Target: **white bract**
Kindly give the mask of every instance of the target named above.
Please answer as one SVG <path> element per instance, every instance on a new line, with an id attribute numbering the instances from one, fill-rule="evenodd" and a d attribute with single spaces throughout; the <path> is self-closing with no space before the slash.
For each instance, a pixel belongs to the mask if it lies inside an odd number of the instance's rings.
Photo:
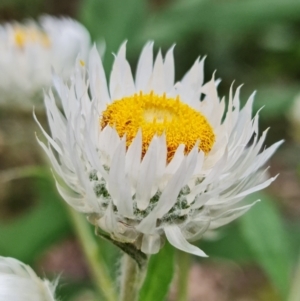
<path id="1" fill-rule="evenodd" d="M 252 205 L 241 204 L 241 200 L 251 193 L 267 187 L 276 178 L 269 178 L 264 165 L 282 142 L 278 142 L 268 148 L 262 149 L 267 132 L 258 135 L 258 113 L 252 118 L 253 93 L 244 107 L 240 108 L 239 87 L 234 95 L 231 87 L 226 111 L 224 99 L 219 99 L 214 78 L 203 85 L 203 71 L 204 59 L 196 61 L 180 82 L 174 83 L 174 69 L 173 46 L 163 58 L 160 51 L 153 64 L 153 43 L 148 42 L 141 53 L 134 79 L 125 56 L 126 44 L 122 45 L 115 58 L 108 87 L 101 60 L 95 48 L 91 50 L 86 70 L 78 63 L 71 85 L 67 85 L 58 77 L 54 77 L 54 84 L 61 103 L 57 104 L 51 91 L 45 97 L 45 101 L 51 136 L 41 127 L 49 145 L 39 142 L 50 159 L 55 171 L 71 190 L 57 180 L 57 188 L 63 198 L 75 209 L 88 215 L 90 221 L 110 235 L 112 239 L 133 244 L 146 254 L 157 253 L 162 246 L 165 237 L 178 249 L 204 257 L 204 252 L 189 242 L 199 239 L 205 231 L 215 229 L 232 221 L 247 211 Z"/>
<path id="2" fill-rule="evenodd" d="M 0 257 L 0 300 L 13 301 L 54 301 L 55 299 L 54 293 L 55 289 L 56 283 L 52 283 L 47 280 L 43 280 L 39 278 L 31 268 L 23 263 L 13 258 Z"/>
<path id="3" fill-rule="evenodd" d="M 78 22 L 69 18 L 59 18 L 48 16 L 42 16 L 38 23 L 31 20 L 23 23 L 13 22 L 0 25 L 0 104 L 7 106 L 15 106 L 28 107 L 31 109 L 34 102 L 42 102 L 42 89 L 51 85 L 51 67 L 65 79 L 69 78 L 74 69 L 75 58 L 80 54 L 83 59 L 85 59 L 90 48 L 90 36 L 86 29 Z"/>

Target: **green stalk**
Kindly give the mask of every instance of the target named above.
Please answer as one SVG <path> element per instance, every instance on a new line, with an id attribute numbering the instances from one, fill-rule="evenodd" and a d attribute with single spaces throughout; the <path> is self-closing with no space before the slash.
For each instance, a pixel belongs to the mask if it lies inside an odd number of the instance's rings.
<path id="1" fill-rule="evenodd" d="M 125 253 L 124 253 L 121 264 L 121 284 L 120 301 L 137 301 L 139 296 L 139 292 L 145 278 L 147 269 L 147 263 L 141 267 L 139 267 L 136 261 L 131 257 Z"/>
<path id="2" fill-rule="evenodd" d="M 177 250 L 177 260 L 176 258 L 178 271 L 177 274 L 177 292 L 176 301 L 187 301 L 188 299 L 188 288 L 190 264 L 191 258 L 190 254 L 182 251 Z"/>
<path id="3" fill-rule="evenodd" d="M 299 255 L 298 261 L 295 272 L 292 282 L 291 287 L 289 294 L 288 301 L 299 301 L 300 299 L 300 262 L 300 257 Z"/>
<path id="4" fill-rule="evenodd" d="M 67 205 L 67 209 L 69 213 L 75 230 L 83 251 L 86 259 L 94 282 L 96 287 L 100 294 L 104 296 L 107 301 L 116 301 L 117 299 L 115 288 L 112 281 L 110 276 L 104 259 L 99 251 L 98 246 L 95 240 L 95 235 L 91 231 L 88 223 L 84 216 L 80 214 Z"/>

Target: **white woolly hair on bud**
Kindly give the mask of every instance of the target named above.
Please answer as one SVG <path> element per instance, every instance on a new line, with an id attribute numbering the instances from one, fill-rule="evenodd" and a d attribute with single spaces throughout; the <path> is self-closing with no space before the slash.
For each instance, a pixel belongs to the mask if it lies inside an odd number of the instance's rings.
<path id="1" fill-rule="evenodd" d="M 55 288 L 58 281 L 51 282 L 47 280 L 43 280 L 38 277 L 32 269 L 32 268 L 25 264 L 13 258 L 5 257 L 0 257 L 0 300 L 11 301 L 55 301 Z"/>

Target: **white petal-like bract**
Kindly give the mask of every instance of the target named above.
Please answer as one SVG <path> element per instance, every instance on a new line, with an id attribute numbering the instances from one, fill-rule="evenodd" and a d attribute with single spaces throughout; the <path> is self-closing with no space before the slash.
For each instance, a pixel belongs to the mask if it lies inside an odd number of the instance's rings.
<path id="1" fill-rule="evenodd" d="M 217 92 L 218 81 L 213 78 L 205 84 L 203 72 L 204 59 L 198 59 L 180 82 L 174 83 L 174 68 L 173 46 L 164 59 L 160 51 L 153 61 L 153 42 L 148 42 L 142 51 L 134 78 L 125 54 L 126 44 L 122 45 L 116 55 L 108 85 L 100 57 L 94 47 L 91 51 L 87 70 L 77 67 L 70 84 L 64 84 L 62 79 L 56 76 L 54 82 L 59 98 L 55 99 L 52 92 L 45 96 L 45 101 L 51 134 L 44 133 L 49 145 L 39 142 L 47 154 L 57 175 L 62 179 L 56 183 L 60 194 L 73 208 L 88 215 L 90 221 L 108 233 L 114 240 L 133 244 L 143 252 L 150 254 L 159 252 L 165 238 L 177 248 L 204 257 L 205 253 L 189 243 L 200 238 L 205 231 L 217 228 L 233 220 L 253 206 L 242 203 L 244 197 L 269 185 L 276 177 L 268 178 L 264 165 L 282 142 L 276 143 L 268 148 L 263 148 L 266 132 L 258 133 L 258 114 L 252 117 L 253 94 L 241 109 L 239 97 L 240 88 L 234 93 L 231 86 L 227 107 L 224 99 L 220 99 Z M 149 134 L 154 127 L 161 131 Z M 147 102 L 144 108 L 139 108 Z M 141 126 L 135 124 L 141 121 Z"/>
<path id="2" fill-rule="evenodd" d="M 31 268 L 23 263 L 13 258 L 5 257 L 0 257 L 0 300 L 13 301 L 55 301 L 55 294 L 54 294 L 56 283 L 52 283 L 47 280 L 43 280 L 39 278 Z"/>

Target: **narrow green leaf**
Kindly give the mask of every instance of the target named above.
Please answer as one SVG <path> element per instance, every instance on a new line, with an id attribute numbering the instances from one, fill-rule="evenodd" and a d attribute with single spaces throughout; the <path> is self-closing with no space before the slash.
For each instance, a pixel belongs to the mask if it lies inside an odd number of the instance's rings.
<path id="1" fill-rule="evenodd" d="M 292 262 L 292 253 L 288 238 L 288 233 L 285 231 L 282 219 L 274 201 L 270 197 L 263 193 L 256 193 L 255 198 L 263 200 L 258 204 L 256 205 L 239 220 L 240 228 L 241 232 L 255 256 L 257 262 L 263 268 L 270 279 L 281 294 L 285 298 L 287 295 L 289 284 L 290 269 Z"/>
<path id="2" fill-rule="evenodd" d="M 172 280 L 174 271 L 174 248 L 167 243 L 159 253 L 155 255 L 151 256 L 149 264 L 146 278 L 140 293 L 140 301 L 161 301 L 165 300 L 167 294 L 169 289 L 170 284 Z"/>

